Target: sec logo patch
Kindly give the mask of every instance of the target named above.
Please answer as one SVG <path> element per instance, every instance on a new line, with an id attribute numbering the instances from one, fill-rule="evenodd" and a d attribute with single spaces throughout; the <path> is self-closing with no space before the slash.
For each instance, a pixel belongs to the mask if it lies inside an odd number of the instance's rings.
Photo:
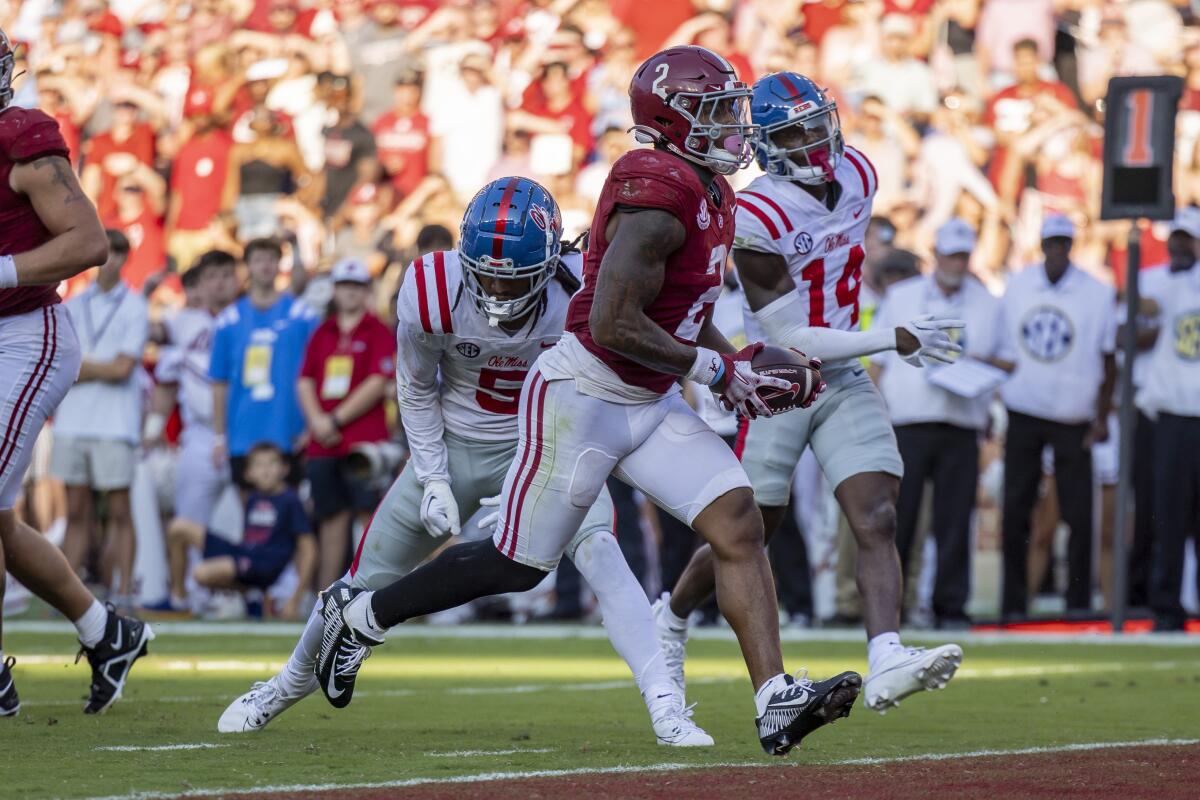
<path id="1" fill-rule="evenodd" d="M 1060 361 L 1070 352 L 1074 337 L 1073 325 L 1070 320 L 1059 308 L 1051 306 L 1040 306 L 1031 310 L 1023 322 L 1021 328 L 1022 343 L 1026 351 L 1035 359 L 1048 363 Z"/>
<path id="2" fill-rule="evenodd" d="M 475 344 L 471 342 L 463 342 L 456 345 L 456 350 L 462 355 L 467 358 L 476 358 L 480 353 L 480 348 Z"/>
<path id="3" fill-rule="evenodd" d="M 1174 323 L 1175 337 L 1175 351 L 1180 358 L 1187 361 L 1195 361 L 1200 360 L 1200 308 L 1177 316 Z"/>
<path id="4" fill-rule="evenodd" d="M 813 239 L 811 235 L 806 232 L 799 232 L 795 238 L 794 245 L 796 252 L 802 255 L 806 255 L 812 251 L 813 247 Z"/>

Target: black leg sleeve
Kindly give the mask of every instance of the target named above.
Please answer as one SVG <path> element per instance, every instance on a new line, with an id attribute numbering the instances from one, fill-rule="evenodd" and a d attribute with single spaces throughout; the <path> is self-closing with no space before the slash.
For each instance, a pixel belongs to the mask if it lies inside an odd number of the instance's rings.
<path id="1" fill-rule="evenodd" d="M 390 627 L 412 618 L 452 608 L 482 597 L 532 589 L 546 576 L 546 572 L 511 560 L 497 550 L 491 537 L 457 545 L 443 551 L 434 559 L 375 593 L 371 604 L 377 623 L 382 627 Z"/>

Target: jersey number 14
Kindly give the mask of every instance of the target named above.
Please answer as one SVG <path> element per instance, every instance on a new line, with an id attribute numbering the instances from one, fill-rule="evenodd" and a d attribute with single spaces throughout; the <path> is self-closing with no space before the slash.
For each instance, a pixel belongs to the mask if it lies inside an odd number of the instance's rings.
<path id="1" fill-rule="evenodd" d="M 848 258 L 841 275 L 836 284 L 834 292 L 838 308 L 851 308 L 850 326 L 857 325 L 859 316 L 859 287 L 861 283 L 861 269 L 865 256 L 865 252 L 861 245 L 853 245 L 848 254 Z M 830 327 L 825 317 L 825 274 L 826 264 L 824 259 L 816 259 L 805 265 L 801 272 L 801 277 L 809 283 L 808 293 L 809 301 L 809 327 Z"/>

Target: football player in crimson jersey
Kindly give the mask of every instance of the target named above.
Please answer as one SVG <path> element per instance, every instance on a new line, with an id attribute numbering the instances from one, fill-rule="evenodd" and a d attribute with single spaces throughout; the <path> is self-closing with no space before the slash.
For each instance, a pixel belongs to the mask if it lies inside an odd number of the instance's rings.
<path id="1" fill-rule="evenodd" d="M 465 212 L 458 250 L 429 252 L 408 269 L 397 302 L 399 355 L 396 372 L 400 413 L 411 453 L 410 461 L 378 507 L 361 541 L 349 574 L 332 588 L 379 589 L 412 570 L 460 531 L 460 521 L 471 517 L 482 504 L 493 505 L 517 448 L 519 391 L 531 365 L 561 337 L 571 296 L 578 288 L 579 254 L 560 255 L 561 213 L 548 191 L 530 179 L 512 177 L 495 180 L 477 193 Z M 714 741 L 692 721 L 682 693 L 672 684 L 656 635 L 649 603 L 612 533 L 614 514 L 610 496 L 604 490 L 586 513 L 565 551 L 595 592 L 610 640 L 629 666 L 648 709 L 659 744 L 675 746 L 709 746 Z M 318 682 L 313 668 L 322 644 L 323 615 L 320 607 L 314 610 L 290 659 L 279 673 L 232 702 L 218 721 L 219 732 L 255 732 L 320 686 L 335 708 L 350 703 L 353 685 L 344 686 L 337 671 Z M 344 664 L 362 658 L 366 647 L 354 645 L 340 658 Z"/>
<path id="2" fill-rule="evenodd" d="M 91 692 L 83 710 L 87 713 L 102 713 L 118 698 L 133 662 L 142 654 L 153 633 L 145 623 L 119 615 L 96 600 L 71 569 L 60 551 L 34 530 L 17 519 L 13 509 L 39 430 L 80 373 L 81 351 L 71 323 L 59 305 L 56 284 L 107 260 L 107 238 L 93 206 L 83 193 L 69 163 L 69 151 L 56 122 L 42 111 L 10 106 L 15 57 L 7 36 L 0 30 L 0 545 L 0 594 L 5 569 L 75 623 L 92 670 Z M 0 716 L 16 715 L 20 702 L 11 675 L 12 658 L 5 659 L 0 649 Z"/>
<path id="3" fill-rule="evenodd" d="M 754 687 L 760 743 L 768 753 L 783 755 L 819 726 L 849 713 L 862 679 L 850 671 L 818 683 L 784 673 L 772 576 L 763 549 L 763 528 L 746 475 L 730 449 L 683 400 L 678 383 L 685 377 L 712 387 L 729 406 L 751 416 L 771 414 L 756 392 L 761 387 L 789 388 L 787 383 L 755 374 L 749 362 L 761 343 L 737 351 L 711 323 L 712 305 L 719 294 L 734 227 L 734 194 L 724 177 L 749 163 L 752 153 L 746 107 L 750 92 L 724 57 L 696 46 L 663 50 L 642 64 L 631 81 L 630 96 L 637 137 L 655 147 L 629 152 L 615 163 L 602 191 L 593 223 L 582 288 L 571 301 L 564 335 L 532 368 L 519 397 L 519 453 L 509 468 L 499 505 L 499 522 L 492 540 L 455 546 L 390 586 L 369 593 L 347 587 L 325 594 L 324 646 L 318 660 L 319 673 L 352 686 L 364 646 L 381 644 L 387 627 L 488 594 L 529 589 L 552 570 L 611 474 L 638 488 L 660 507 L 689 524 L 713 545 L 719 603 L 738 637 Z M 498 270 L 507 262 L 503 241 L 498 241 L 489 263 Z M 809 404 L 817 390 L 798 402 Z"/>
<path id="4" fill-rule="evenodd" d="M 760 126 L 756 156 L 765 173 L 739 194 L 733 255 L 751 313 L 746 320 L 748 334 L 762 333 L 773 344 L 800 349 L 820 359 L 829 388 L 808 411 L 751 423 L 745 439 L 743 461 L 770 537 L 787 509 L 792 476 L 805 448 L 811 446 L 854 532 L 858 546 L 858 583 L 863 599 L 870 671 L 864 687 L 866 705 L 882 713 L 913 692 L 940 687 L 952 677 L 963 655 L 957 644 L 930 649 L 902 647 L 898 634 L 901 605 L 901 569 L 895 545 L 895 507 L 903 466 L 883 400 L 856 357 L 895 348 L 912 365 L 951 360 L 962 349 L 948 337 L 965 323 L 925 316 L 893 329 L 858 331 L 858 302 L 864 239 L 877 182 L 873 166 L 861 152 L 843 145 L 835 103 L 807 77 L 787 72 L 764 77 L 755 84 L 751 108 L 753 121 Z M 665 653 L 681 685 L 687 616 L 713 592 L 713 556 L 706 546 L 698 551 L 670 595 L 660 600 L 655 609 Z"/>

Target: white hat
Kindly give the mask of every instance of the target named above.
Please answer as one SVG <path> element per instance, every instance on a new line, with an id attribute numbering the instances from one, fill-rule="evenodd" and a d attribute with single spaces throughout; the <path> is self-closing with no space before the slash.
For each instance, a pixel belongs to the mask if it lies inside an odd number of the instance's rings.
<path id="1" fill-rule="evenodd" d="M 909 16 L 899 13 L 891 13 L 886 15 L 882 18 L 880 28 L 881 34 L 885 36 L 892 35 L 897 35 L 911 37 L 915 34 L 915 26 L 913 21 Z"/>
<path id="2" fill-rule="evenodd" d="M 973 252 L 976 244 L 976 236 L 974 231 L 968 223 L 959 218 L 952 218 L 942 225 L 936 233 L 935 246 L 935 252 L 940 255 L 948 255 Z"/>
<path id="3" fill-rule="evenodd" d="M 368 268 L 359 259 L 345 258 L 338 261 L 332 269 L 331 276 L 334 283 L 349 282 L 367 285 L 372 281 Z"/>
<path id="4" fill-rule="evenodd" d="M 1075 227 L 1069 218 L 1060 214 L 1052 214 L 1043 219 L 1041 230 L 1041 240 L 1062 237 L 1070 239 L 1074 239 L 1075 233 Z"/>
<path id="5" fill-rule="evenodd" d="M 246 69 L 245 78 L 248 81 L 271 80 L 282 77 L 286 73 L 288 66 L 288 60 L 281 58 L 274 58 L 261 60 L 253 63 Z"/>
<path id="6" fill-rule="evenodd" d="M 1170 233 L 1181 232 L 1185 233 L 1195 239 L 1200 239 L 1200 209 L 1189 206 L 1177 209 L 1176 215 L 1171 224 Z"/>

